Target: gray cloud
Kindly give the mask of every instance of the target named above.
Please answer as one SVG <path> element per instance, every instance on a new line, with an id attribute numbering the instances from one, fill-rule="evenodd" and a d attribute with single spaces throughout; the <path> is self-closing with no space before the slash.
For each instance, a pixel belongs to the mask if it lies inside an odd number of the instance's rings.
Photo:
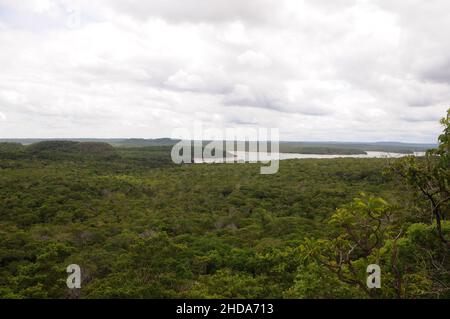
<path id="1" fill-rule="evenodd" d="M 424 79 L 440 83 L 444 83 L 450 85 L 450 57 L 447 57 L 448 59 L 444 61 L 440 61 L 433 66 L 423 71 L 421 75 Z"/>
<path id="2" fill-rule="evenodd" d="M 247 22 L 258 23 L 267 22 L 273 15 L 279 5 L 276 2 L 268 0 L 249 0 L 245 1 L 235 0 L 208 0 L 208 2 L 201 0 L 185 0 L 181 1 L 173 0 L 154 0 L 150 1 L 128 0 L 109 0 L 104 3 L 109 6 L 119 13 L 126 13 L 132 17 L 145 20 L 149 18 L 160 17 L 172 22 L 225 22 L 237 20 L 242 20 Z"/>
<path id="3" fill-rule="evenodd" d="M 444 114 L 450 98 L 450 42 L 448 38 L 450 2 L 442 0 L 365 1 L 347 0 L 332 1 L 258 0 L 243 1 L 157 0 L 153 1 L 121 0 L 79 0 L 76 7 L 70 0 L 42 0 L 24 1 L 0 0 L 2 11 L 0 18 L 0 61 L 2 68 L 0 75 L 0 136 L 123 136 L 148 137 L 169 136 L 175 127 L 188 127 L 198 119 L 220 128 L 230 125 L 257 125 L 280 128 L 283 139 L 394 140 L 433 142 L 440 129 L 436 120 Z"/>

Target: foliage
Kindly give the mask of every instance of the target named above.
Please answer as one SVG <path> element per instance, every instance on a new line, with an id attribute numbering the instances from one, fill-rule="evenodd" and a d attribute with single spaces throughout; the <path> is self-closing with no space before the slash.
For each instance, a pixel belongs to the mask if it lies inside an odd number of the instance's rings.
<path id="1" fill-rule="evenodd" d="M 439 143 L 437 148 L 429 150 L 424 159 L 417 159 L 413 157 L 408 157 L 403 160 L 399 161 L 392 166 L 392 170 L 397 174 L 423 196 L 429 203 L 431 207 L 431 214 L 435 217 L 437 234 L 442 242 L 446 244 L 450 248 L 450 240 L 444 236 L 442 229 L 442 221 L 448 219 L 450 212 L 450 108 L 445 118 L 442 118 L 441 123 L 444 127 L 443 133 L 438 137 Z"/>
<path id="2" fill-rule="evenodd" d="M 28 146 L 0 144 L 0 298 L 343 298 L 450 298 L 449 250 L 442 240 L 450 237 L 450 224 L 448 220 L 448 144 L 448 116 L 443 121 L 445 128 L 438 147 L 422 159 L 407 158 L 396 161 L 391 171 L 401 172 L 402 180 L 383 173 L 390 164 L 388 159 L 310 159 L 281 161 L 278 175 L 259 175 L 260 164 L 210 164 L 172 165 L 169 145 L 143 147 L 113 147 L 93 142 L 45 142 Z M 73 291 L 66 287 L 66 267 L 74 262 L 82 268 L 82 289 Z M 374 262 L 382 268 L 382 288 L 369 290 L 366 285 L 366 266 Z M 430 207 L 422 186 L 439 204 Z M 425 196 L 416 196 L 415 188 Z"/>

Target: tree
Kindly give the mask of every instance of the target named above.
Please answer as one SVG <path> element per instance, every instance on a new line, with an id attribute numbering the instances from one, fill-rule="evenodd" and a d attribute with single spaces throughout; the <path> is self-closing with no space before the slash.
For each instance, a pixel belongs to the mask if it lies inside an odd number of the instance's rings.
<path id="1" fill-rule="evenodd" d="M 433 226 L 420 223 L 407 224 L 403 225 L 397 209 L 380 198 L 362 194 L 359 198 L 355 198 L 351 203 L 338 208 L 328 221 L 334 228 L 334 233 L 325 238 L 304 240 L 299 250 L 301 264 L 298 270 L 294 286 L 285 293 L 286 297 L 318 298 L 410 298 L 427 297 L 446 298 L 450 291 L 450 266 L 447 251 L 436 237 Z M 382 270 L 382 289 L 369 289 L 366 284 L 367 268 L 371 264 L 378 264 Z M 442 226 L 443 236 L 450 234 L 450 223 L 443 221 Z"/>
<path id="2" fill-rule="evenodd" d="M 409 156 L 396 162 L 391 166 L 391 170 L 398 175 L 411 186 L 420 192 L 425 199 L 430 203 L 430 209 L 436 223 L 437 235 L 441 241 L 450 247 L 449 239 L 444 236 L 442 229 L 442 221 L 448 218 L 450 207 L 450 108 L 446 116 L 439 121 L 444 127 L 443 133 L 438 138 L 439 144 L 437 148 L 427 151 L 424 158 L 417 158 L 413 156 Z"/>
<path id="3" fill-rule="evenodd" d="M 370 196 L 362 193 L 360 197 L 354 199 L 351 203 L 338 208 L 328 221 L 335 229 L 336 235 L 330 239 L 308 240 L 300 248 L 309 271 L 316 268 L 320 277 L 324 278 L 322 266 L 335 276 L 328 275 L 328 282 L 339 282 L 355 288 L 368 297 L 375 297 L 378 291 L 369 289 L 366 284 L 366 266 L 372 263 L 380 264 L 380 250 L 389 238 L 395 238 L 394 233 L 391 228 L 392 211 L 388 203 L 381 198 Z M 359 296 L 354 290 L 353 295 Z M 347 290 L 344 296 L 349 295 Z"/>

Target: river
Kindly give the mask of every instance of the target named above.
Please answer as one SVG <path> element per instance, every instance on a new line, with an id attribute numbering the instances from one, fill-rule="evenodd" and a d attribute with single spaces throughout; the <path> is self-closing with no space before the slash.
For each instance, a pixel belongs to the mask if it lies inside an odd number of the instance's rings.
<path id="1" fill-rule="evenodd" d="M 240 151 L 242 152 L 232 152 L 235 156 L 234 162 L 255 162 L 262 161 L 294 159 L 319 159 L 342 158 L 398 158 L 413 154 L 396 153 L 388 152 L 370 151 L 366 151 L 367 154 L 344 155 L 318 154 L 311 154 L 289 153 L 272 153 L 274 154 L 266 153 L 246 152 Z M 220 163 L 224 161 L 212 158 L 205 158 L 203 159 L 195 158 L 193 163 Z M 415 152 L 413 156 L 424 156 L 426 152 Z"/>

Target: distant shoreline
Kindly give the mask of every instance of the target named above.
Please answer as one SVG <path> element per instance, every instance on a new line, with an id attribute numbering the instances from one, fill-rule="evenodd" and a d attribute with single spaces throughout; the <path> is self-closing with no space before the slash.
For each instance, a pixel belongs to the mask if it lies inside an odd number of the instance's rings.
<path id="1" fill-rule="evenodd" d="M 375 142 L 371 143 L 347 142 L 285 142 L 281 141 L 279 144 L 279 152 L 286 154 L 320 155 L 341 156 L 363 156 L 368 155 L 368 152 L 383 152 L 396 154 L 411 155 L 417 152 L 424 152 L 437 146 L 435 144 L 413 143 L 389 142 Z M 12 144 L 28 146 L 36 143 L 54 141 L 70 141 L 82 143 L 105 143 L 117 148 L 163 147 L 171 147 L 181 140 L 167 138 L 153 139 L 97 139 L 93 138 L 69 139 L 41 139 L 37 138 L 31 139 L 15 139 L 9 138 L 7 139 L 0 139 L 0 144 Z M 208 141 L 203 141 L 203 145 L 207 145 Z M 246 148 L 248 151 L 248 145 L 246 142 Z M 225 150 L 225 146 L 221 149 Z M 268 150 L 270 152 L 270 144 Z"/>

